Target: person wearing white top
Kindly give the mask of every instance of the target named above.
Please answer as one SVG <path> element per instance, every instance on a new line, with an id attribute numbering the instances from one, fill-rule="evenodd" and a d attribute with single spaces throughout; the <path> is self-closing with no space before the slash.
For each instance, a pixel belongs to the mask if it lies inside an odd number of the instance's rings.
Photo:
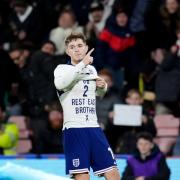
<path id="1" fill-rule="evenodd" d="M 87 54 L 88 48 L 84 35 L 81 33 L 73 33 L 67 37 L 65 42 L 66 46 L 66 52 L 71 59 L 71 63 L 64 65 L 58 65 L 54 72 L 54 80 L 55 86 L 58 91 L 59 99 L 63 109 L 64 119 L 63 127 L 64 147 L 66 162 L 66 174 L 70 174 L 70 176 L 75 178 L 75 180 L 89 180 L 90 166 L 93 170 L 95 175 L 104 176 L 108 180 L 120 180 L 120 176 L 118 171 L 116 162 L 112 151 L 97 121 L 96 110 L 96 95 L 102 96 L 105 94 L 107 87 L 105 80 L 97 76 L 96 69 L 91 65 L 93 62 L 93 58 L 91 55 L 94 49 L 91 49 Z"/>
<path id="2" fill-rule="evenodd" d="M 55 43 L 57 49 L 56 50 L 55 54 L 60 55 L 64 55 L 65 53 L 65 46 L 63 42 L 64 42 L 65 38 L 73 32 L 83 32 L 83 27 L 79 26 L 75 19 L 75 17 L 74 13 L 70 10 L 64 10 L 60 15 L 58 21 L 58 27 L 55 28 L 51 30 L 49 37 L 50 40 Z"/>

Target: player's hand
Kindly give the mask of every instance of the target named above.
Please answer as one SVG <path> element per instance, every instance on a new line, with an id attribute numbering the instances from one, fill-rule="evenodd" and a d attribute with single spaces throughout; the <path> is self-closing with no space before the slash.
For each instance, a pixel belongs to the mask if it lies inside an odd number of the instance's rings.
<path id="1" fill-rule="evenodd" d="M 106 87 L 106 83 L 105 80 L 99 77 L 99 78 L 96 79 L 96 87 L 99 88 L 105 88 Z"/>
<path id="2" fill-rule="evenodd" d="M 91 54 L 94 50 L 94 48 L 90 50 L 83 59 L 84 60 L 82 60 L 85 65 L 88 65 L 93 63 L 93 56 L 92 58 Z"/>

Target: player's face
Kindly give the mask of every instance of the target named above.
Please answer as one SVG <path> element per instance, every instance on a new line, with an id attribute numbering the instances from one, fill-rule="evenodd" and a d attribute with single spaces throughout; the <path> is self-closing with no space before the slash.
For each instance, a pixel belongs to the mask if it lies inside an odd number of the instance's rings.
<path id="1" fill-rule="evenodd" d="M 149 141 L 145 139 L 141 138 L 142 139 L 139 139 L 137 143 L 137 147 L 141 155 L 145 155 L 145 156 L 150 154 L 151 150 L 153 147 L 153 143 L 152 143 Z"/>
<path id="2" fill-rule="evenodd" d="M 76 39 L 72 40 L 67 46 L 67 48 L 66 52 L 71 58 L 71 62 L 74 64 L 78 64 L 85 56 L 87 52 L 88 48 L 88 46 L 84 43 L 82 39 Z"/>

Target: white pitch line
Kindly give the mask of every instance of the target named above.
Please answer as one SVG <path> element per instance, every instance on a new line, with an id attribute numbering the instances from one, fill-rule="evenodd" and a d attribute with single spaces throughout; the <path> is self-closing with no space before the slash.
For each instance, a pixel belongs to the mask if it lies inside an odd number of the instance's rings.
<path id="1" fill-rule="evenodd" d="M 0 167 L 0 174 L 4 174 L 13 178 L 17 177 L 19 175 L 21 177 L 26 178 L 27 176 L 27 179 L 30 178 L 33 180 L 64 180 L 70 180 L 69 178 L 58 176 L 50 173 L 44 172 L 44 171 L 31 168 L 24 166 L 19 165 L 9 162 L 7 162 L 4 166 Z"/>

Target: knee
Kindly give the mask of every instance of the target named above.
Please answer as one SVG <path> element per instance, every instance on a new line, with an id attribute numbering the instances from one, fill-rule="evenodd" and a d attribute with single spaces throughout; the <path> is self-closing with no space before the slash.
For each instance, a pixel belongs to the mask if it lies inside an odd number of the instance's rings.
<path id="1" fill-rule="evenodd" d="M 104 176 L 105 176 L 106 180 L 120 180 L 120 175 L 117 169 L 114 169 L 108 172 L 106 172 Z"/>
<path id="2" fill-rule="evenodd" d="M 89 174 L 87 173 L 81 173 L 83 174 L 79 173 L 81 174 L 75 174 L 74 176 L 75 180 L 89 180 L 90 178 L 89 179 Z"/>

